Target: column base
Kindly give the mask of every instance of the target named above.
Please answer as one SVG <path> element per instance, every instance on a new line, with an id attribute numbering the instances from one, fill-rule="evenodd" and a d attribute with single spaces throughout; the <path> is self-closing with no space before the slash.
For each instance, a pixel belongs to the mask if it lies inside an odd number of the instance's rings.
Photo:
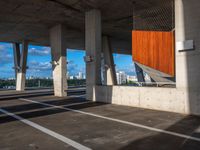
<path id="1" fill-rule="evenodd" d="M 24 91 L 25 89 L 25 83 L 26 77 L 25 73 L 17 73 L 16 84 L 16 91 Z"/>

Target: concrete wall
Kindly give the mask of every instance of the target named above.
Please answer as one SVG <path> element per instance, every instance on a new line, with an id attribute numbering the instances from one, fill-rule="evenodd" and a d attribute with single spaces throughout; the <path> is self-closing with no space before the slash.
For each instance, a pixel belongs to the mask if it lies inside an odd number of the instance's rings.
<path id="1" fill-rule="evenodd" d="M 200 115 L 200 109 L 199 105 L 193 102 L 196 100 L 199 101 L 199 93 L 195 91 L 193 93 L 189 93 L 193 95 L 192 103 L 194 103 L 191 107 L 191 100 L 188 91 L 180 88 L 168 88 L 146 87 L 138 87 L 118 86 L 96 86 L 96 100 L 100 102 L 112 103 L 113 104 L 128 106 L 144 108 L 157 110 L 173 112 L 185 114 L 189 114 Z"/>
<path id="2" fill-rule="evenodd" d="M 187 114 L 188 113 L 186 107 L 185 109 L 186 103 L 185 98 L 186 96 L 184 92 L 175 88 L 157 88 L 151 87 L 153 88 L 147 87 L 138 87 L 118 86 L 96 86 L 96 91 L 98 94 L 96 95 L 99 102 L 103 102 L 121 105 L 137 107 L 150 109 L 166 111 L 181 113 Z"/>

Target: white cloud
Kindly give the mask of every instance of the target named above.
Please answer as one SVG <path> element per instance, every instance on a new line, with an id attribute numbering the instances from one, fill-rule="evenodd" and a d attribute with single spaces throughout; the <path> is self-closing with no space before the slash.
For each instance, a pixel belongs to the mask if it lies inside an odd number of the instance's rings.
<path id="1" fill-rule="evenodd" d="M 85 67 L 81 67 L 72 60 L 69 60 L 67 66 L 67 70 L 70 74 L 71 75 L 77 75 L 78 72 L 82 72 L 85 73 Z"/>
<path id="2" fill-rule="evenodd" d="M 131 64 L 130 64 L 122 68 L 118 68 L 120 67 L 116 66 L 116 71 L 123 71 L 128 75 L 135 75 L 135 67 L 133 63 Z"/>
<path id="3" fill-rule="evenodd" d="M 13 59 L 12 55 L 9 53 L 9 49 L 11 48 L 10 44 L 4 44 L 0 45 L 0 65 L 3 66 L 7 64 L 12 63 Z"/>
<path id="4" fill-rule="evenodd" d="M 43 71 L 50 71 L 52 67 L 53 66 L 49 63 L 51 62 L 43 62 L 31 61 L 29 64 L 29 69 L 32 71 L 38 72 Z"/>
<path id="5" fill-rule="evenodd" d="M 47 71 L 51 71 L 52 69 L 52 64 L 51 66 L 50 62 L 43 62 L 31 61 L 29 64 L 29 69 L 31 72 L 31 74 L 38 73 L 46 72 Z M 79 72 L 83 72 L 84 74 L 85 70 L 85 67 L 80 68 L 74 61 L 70 60 L 69 59 L 67 66 L 67 71 L 69 71 L 71 75 L 75 75 Z"/>
<path id="6" fill-rule="evenodd" d="M 43 56 L 50 55 L 50 48 L 46 48 L 46 47 L 40 50 L 35 48 L 33 48 L 29 49 L 29 54 L 35 56 Z"/>
<path id="7" fill-rule="evenodd" d="M 7 50 L 12 48 L 12 45 L 8 43 L 2 43 L 4 44 L 0 43 L 0 52 L 4 52 L 9 51 Z"/>

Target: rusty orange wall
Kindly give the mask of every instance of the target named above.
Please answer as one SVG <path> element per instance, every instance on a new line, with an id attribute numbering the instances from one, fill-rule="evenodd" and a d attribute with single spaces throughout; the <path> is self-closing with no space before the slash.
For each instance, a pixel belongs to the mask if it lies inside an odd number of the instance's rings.
<path id="1" fill-rule="evenodd" d="M 174 46 L 174 32 L 169 32 L 151 31 L 132 31 L 132 52 L 133 60 L 141 64 L 148 66 L 152 68 L 173 76 L 175 75 L 175 58 L 174 53 L 175 55 Z"/>

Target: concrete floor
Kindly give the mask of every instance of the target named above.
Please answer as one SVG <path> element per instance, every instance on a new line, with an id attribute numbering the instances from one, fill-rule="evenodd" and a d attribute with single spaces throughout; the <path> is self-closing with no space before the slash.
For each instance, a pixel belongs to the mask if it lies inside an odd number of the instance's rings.
<path id="1" fill-rule="evenodd" d="M 89 149 L 110 150 L 179 150 L 196 150 L 200 149 L 200 118 L 195 116 L 188 116 L 179 114 L 129 107 L 100 103 L 90 102 L 85 100 L 84 97 L 80 97 L 82 94 L 75 93 L 67 98 L 60 98 L 52 96 L 51 93 L 37 96 L 35 92 L 33 96 L 27 95 L 31 92 L 27 92 L 19 94 L 14 98 L 6 98 L 6 95 L 13 94 L 11 93 L 7 94 L 5 91 L 0 93 L 0 99 L 0 150 L 8 150 L 47 149 L 51 150 L 55 149 L 59 150 L 66 149 L 78 149 L 73 146 L 79 144 Z M 25 123 L 21 120 L 12 117 L 7 114 L 3 113 L 2 110 L 16 115 L 26 120 Z M 48 130 L 39 131 L 38 126 L 32 126 L 27 123 L 36 124 Z M 60 135 L 63 137 L 49 135 L 49 130 L 54 132 L 54 134 Z M 25 96 L 25 99 L 20 98 Z"/>

